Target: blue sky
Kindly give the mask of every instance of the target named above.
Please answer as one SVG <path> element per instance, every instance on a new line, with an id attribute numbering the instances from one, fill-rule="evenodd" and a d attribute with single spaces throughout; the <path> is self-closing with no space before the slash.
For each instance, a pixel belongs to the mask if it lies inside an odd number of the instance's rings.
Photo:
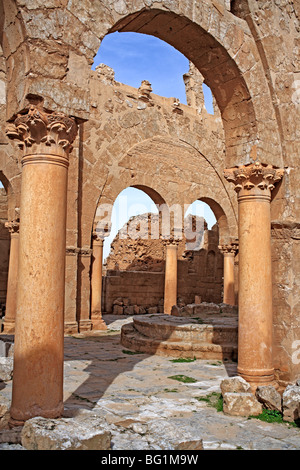
<path id="1" fill-rule="evenodd" d="M 102 62 L 115 70 L 115 80 L 139 89 L 142 80 L 148 80 L 152 86 L 153 93 L 163 96 L 179 98 L 181 103 L 186 104 L 185 86 L 183 80 L 183 74 L 189 71 L 189 62 L 187 58 L 169 44 L 153 36 L 132 32 L 120 33 L 116 32 L 105 36 L 94 60 L 93 69 Z M 204 85 L 205 104 L 208 112 L 213 113 L 211 92 L 208 87 Z"/>

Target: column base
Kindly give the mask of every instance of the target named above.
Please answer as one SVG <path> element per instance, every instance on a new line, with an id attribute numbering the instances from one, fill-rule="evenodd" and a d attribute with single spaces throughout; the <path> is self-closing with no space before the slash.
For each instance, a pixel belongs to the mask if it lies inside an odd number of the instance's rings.
<path id="1" fill-rule="evenodd" d="M 278 385 L 275 379 L 274 373 L 274 369 L 256 370 L 246 370 L 238 367 L 237 372 L 242 378 L 248 382 L 250 386 L 253 393 L 255 393 L 257 387 L 267 385 L 272 385 L 277 389 Z"/>
<path id="2" fill-rule="evenodd" d="M 92 328 L 92 323 L 90 319 L 86 320 L 80 320 L 79 325 L 79 332 L 88 331 L 90 331 Z"/>
<path id="3" fill-rule="evenodd" d="M 13 321 L 5 321 L 5 319 L 2 325 L 2 333 L 10 334 L 14 334 L 15 332 L 15 322 Z"/>
<path id="4" fill-rule="evenodd" d="M 107 326 L 103 319 L 101 318 L 93 318 L 93 316 L 91 320 L 92 324 L 92 328 L 91 326 L 92 331 L 105 331 L 107 330 Z"/>
<path id="5" fill-rule="evenodd" d="M 64 333 L 67 334 L 71 334 L 78 333 L 78 323 L 76 322 L 65 322 L 64 325 Z"/>
<path id="6" fill-rule="evenodd" d="M 10 412 L 10 417 L 7 425 L 11 428 L 21 426 L 23 426 L 27 420 L 37 417 L 41 417 L 51 419 L 57 419 L 62 416 L 64 411 L 64 406 L 62 402 L 58 407 L 52 410 L 43 410 L 39 409 L 30 413 L 29 411 L 25 413 L 16 411 L 12 408 Z"/>

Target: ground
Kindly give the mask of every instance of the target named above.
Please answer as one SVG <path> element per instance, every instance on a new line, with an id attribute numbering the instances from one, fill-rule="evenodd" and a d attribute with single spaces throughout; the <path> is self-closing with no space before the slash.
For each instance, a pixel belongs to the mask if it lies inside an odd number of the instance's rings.
<path id="1" fill-rule="evenodd" d="M 217 399 L 220 393 L 220 383 L 223 378 L 236 374 L 236 363 L 210 360 L 193 360 L 184 363 L 170 358 L 131 352 L 120 344 L 120 330 L 122 323 L 131 321 L 131 317 L 103 315 L 109 330 L 88 337 L 81 334 L 65 337 L 65 355 L 64 370 L 65 374 L 64 393 L 65 416 L 92 411 L 95 415 L 104 416 L 108 423 L 123 427 L 132 433 L 118 433 L 113 439 L 114 450 L 129 450 L 166 449 L 171 438 L 188 441 L 202 439 L 204 449 L 237 450 L 293 450 L 300 449 L 300 428 L 296 428 L 286 423 L 267 423 L 254 418 L 226 416 L 217 406 Z M 5 387 L 0 392 L 0 400 L 10 400 L 11 382 L 7 382 Z"/>

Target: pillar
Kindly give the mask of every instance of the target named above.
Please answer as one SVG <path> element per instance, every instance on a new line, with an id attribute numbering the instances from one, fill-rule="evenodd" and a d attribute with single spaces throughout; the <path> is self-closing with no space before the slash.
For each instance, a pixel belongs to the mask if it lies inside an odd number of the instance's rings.
<path id="1" fill-rule="evenodd" d="M 5 224 L 8 229 L 10 233 L 10 247 L 9 266 L 7 288 L 6 304 L 5 317 L 3 325 L 3 333 L 10 334 L 14 334 L 15 329 L 16 307 L 17 292 L 18 274 L 18 263 L 19 241 L 19 220 L 16 219 Z"/>
<path id="2" fill-rule="evenodd" d="M 164 314 L 171 314 L 172 306 L 177 304 L 177 261 L 178 243 L 170 240 L 165 240 L 164 242 L 166 249 L 165 272 L 164 295 Z"/>
<path id="3" fill-rule="evenodd" d="M 9 138 L 19 140 L 23 150 L 20 216 L 21 217 L 19 247 L 19 271 L 17 297 L 17 310 L 15 330 L 14 362 L 12 396 L 10 425 L 18 425 L 35 416 L 54 418 L 61 416 L 63 409 L 63 367 L 64 309 L 67 182 L 70 146 L 77 134 L 77 126 L 74 120 L 57 111 L 52 113 L 44 111 L 41 105 L 31 105 L 25 114 L 19 114 L 14 123 L 9 125 L 6 131 Z"/>
<path id="4" fill-rule="evenodd" d="M 266 385 L 274 383 L 274 373 L 272 343 L 273 316 L 272 307 L 272 278 L 271 255 L 271 229 L 270 210 L 271 192 L 275 185 L 283 177 L 283 170 L 276 169 L 271 166 L 257 162 L 231 169 L 225 171 L 225 178 L 229 181 L 234 183 L 238 198 L 239 264 L 239 298 L 238 307 L 239 311 L 238 340 L 238 374 L 249 382 L 253 391 L 260 385 Z"/>
<path id="5" fill-rule="evenodd" d="M 224 282 L 223 289 L 223 303 L 230 305 L 235 305 L 235 293 L 234 270 L 234 261 L 237 250 L 237 244 L 229 244 L 227 245 L 220 245 L 219 248 L 223 255 L 224 259 L 223 284 Z"/>
<path id="6" fill-rule="evenodd" d="M 92 257 L 91 285 L 91 312 L 92 330 L 106 330 L 107 327 L 102 317 L 102 279 L 103 257 L 103 253 L 104 235 L 94 230 L 92 238 L 92 248 L 93 252 Z"/>

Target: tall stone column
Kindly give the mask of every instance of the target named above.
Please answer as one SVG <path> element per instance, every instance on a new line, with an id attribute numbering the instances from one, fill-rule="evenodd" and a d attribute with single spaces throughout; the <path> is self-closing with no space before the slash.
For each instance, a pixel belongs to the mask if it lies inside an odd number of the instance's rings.
<path id="1" fill-rule="evenodd" d="M 178 247 L 178 243 L 173 240 L 164 240 L 164 244 L 166 248 L 165 272 L 164 295 L 164 314 L 171 314 L 172 306 L 177 304 L 177 265 Z"/>
<path id="2" fill-rule="evenodd" d="M 272 308 L 272 278 L 271 255 L 271 231 L 270 208 L 271 192 L 275 185 L 283 176 L 283 170 L 273 168 L 271 165 L 264 165 L 259 162 L 231 169 L 225 170 L 225 178 L 235 184 L 235 189 L 238 195 L 239 245 L 239 298 L 238 369 L 238 374 L 250 383 L 253 391 L 260 385 L 266 385 L 274 382 L 274 372 L 272 346 L 273 313 Z"/>
<path id="3" fill-rule="evenodd" d="M 224 277 L 223 296 L 223 303 L 231 305 L 235 305 L 235 294 L 234 265 L 234 261 L 237 250 L 237 244 L 229 244 L 227 245 L 219 245 L 219 249 L 222 253 L 224 257 L 224 272 L 223 279 Z"/>
<path id="4" fill-rule="evenodd" d="M 65 275 L 67 183 L 70 146 L 77 134 L 77 126 L 74 120 L 58 112 L 45 112 L 42 107 L 32 105 L 26 113 L 18 116 L 13 124 L 9 125 L 6 131 L 9 138 L 21 141 L 19 146 L 23 149 L 20 218 L 21 216 L 19 248 L 19 272 L 17 296 L 17 310 L 15 330 L 14 364 L 11 415 L 11 425 L 21 424 L 28 419 L 35 416 L 54 418 L 59 417 L 63 410 L 64 299 Z"/>
<path id="5" fill-rule="evenodd" d="M 17 297 L 18 271 L 18 263 L 19 241 L 19 220 L 14 220 L 6 223 L 5 225 L 8 229 L 10 233 L 10 247 L 9 266 L 7 287 L 6 306 L 5 317 L 3 325 L 3 332 L 7 334 L 13 334 L 15 330 L 15 326 L 16 310 L 17 305 L 16 301 Z"/>
<path id="6" fill-rule="evenodd" d="M 103 255 L 104 235 L 102 232 L 94 231 L 92 238 L 92 247 L 93 251 L 92 258 L 91 285 L 91 312 L 92 330 L 106 330 L 107 327 L 102 317 L 102 277 L 103 259 Z"/>

